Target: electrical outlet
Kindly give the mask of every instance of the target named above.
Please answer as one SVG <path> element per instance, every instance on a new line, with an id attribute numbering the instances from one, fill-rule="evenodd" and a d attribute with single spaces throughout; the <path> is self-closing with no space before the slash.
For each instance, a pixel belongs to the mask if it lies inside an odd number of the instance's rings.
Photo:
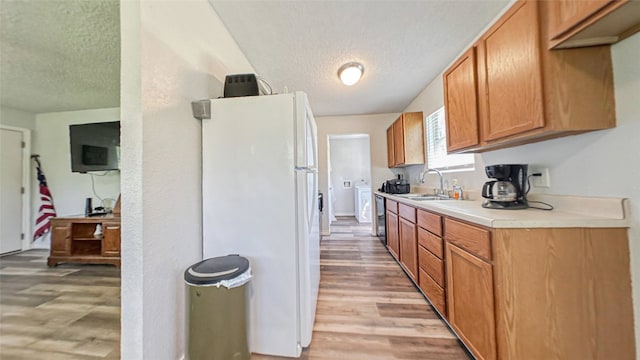
<path id="1" fill-rule="evenodd" d="M 550 182 L 549 169 L 547 168 L 542 168 L 540 169 L 535 169 L 529 174 L 540 173 L 543 175 L 539 176 L 531 176 L 532 186 L 536 187 L 540 187 L 549 188 L 550 186 Z"/>

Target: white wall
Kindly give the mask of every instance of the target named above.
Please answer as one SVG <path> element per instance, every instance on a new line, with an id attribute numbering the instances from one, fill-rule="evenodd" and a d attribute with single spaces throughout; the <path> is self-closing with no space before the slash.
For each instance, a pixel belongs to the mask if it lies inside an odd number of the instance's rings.
<path id="1" fill-rule="evenodd" d="M 466 188 L 480 191 L 481 184 L 487 180 L 484 170 L 484 164 L 521 163 L 537 165 L 548 167 L 550 171 L 551 188 L 533 188 L 532 192 L 569 195 L 613 197 L 623 197 L 631 199 L 631 225 L 629 232 L 632 278 L 635 283 L 640 282 L 640 146 L 638 139 L 640 135 L 640 67 L 637 62 L 640 57 L 640 33 L 625 40 L 612 46 L 617 122 L 616 128 L 567 137 L 511 148 L 484 153 L 476 156 L 476 170 L 472 172 L 446 174 L 447 179 L 458 178 Z M 443 105 L 442 78 L 440 75 L 413 101 L 406 111 L 424 111 L 425 115 Z M 636 331 L 636 343 L 640 345 L 640 286 L 636 285 L 633 289 Z M 413 183 L 417 182 L 416 177 L 422 167 L 412 166 L 405 170 Z M 437 176 L 427 176 L 427 185 L 432 187 L 437 185 Z"/>
<path id="2" fill-rule="evenodd" d="M 330 138 L 330 152 L 332 175 L 333 201 L 334 207 L 334 215 L 339 216 L 355 216 L 355 191 L 357 185 L 371 185 L 370 166 L 370 148 L 368 135 L 363 137 L 353 138 L 336 137 Z M 348 187 L 343 186 L 345 181 L 349 181 L 352 186 Z"/>
<path id="3" fill-rule="evenodd" d="M 179 359 L 185 353 L 185 289 L 182 272 L 190 265 L 202 259 L 201 178 L 201 123 L 192 116 L 190 101 L 218 97 L 222 92 L 222 81 L 227 73 L 255 72 L 206 0 L 176 1 L 139 1 L 121 2 L 121 30 L 122 36 L 121 69 L 122 157 L 122 309 L 121 358 L 126 359 Z"/>
<path id="4" fill-rule="evenodd" d="M 421 111 L 425 117 L 437 110 L 444 105 L 444 94 L 442 78 L 442 74 L 440 74 L 416 97 L 404 111 L 408 112 Z M 459 185 L 466 189 L 472 190 L 476 189 L 479 191 L 482 185 L 486 180 L 484 173 L 484 163 L 481 155 L 475 155 L 475 171 L 466 171 L 446 172 L 442 174 L 448 188 L 451 188 L 453 179 L 457 179 Z M 428 163 L 424 165 L 414 165 L 405 167 L 404 172 L 405 178 L 409 180 L 412 187 L 439 188 L 439 176 L 434 173 L 425 174 L 425 183 L 421 184 L 418 180 L 421 172 L 428 167 Z"/>
<path id="5" fill-rule="evenodd" d="M 35 120 L 35 130 L 32 137 L 32 153 L 40 155 L 40 162 L 53 198 L 55 208 L 58 216 L 80 215 L 84 214 L 85 204 L 85 198 L 92 198 L 93 207 L 99 206 L 100 202 L 93 192 L 92 186 L 91 175 L 87 174 L 75 173 L 71 172 L 69 125 L 87 123 L 115 121 L 121 120 L 119 108 L 87 110 L 37 114 Z M 95 190 L 98 197 L 116 199 L 120 192 L 120 173 L 116 171 L 94 173 Z M 36 219 L 40 203 L 38 183 L 34 169 L 31 178 L 32 219 Z M 50 237 L 46 236 L 33 243 L 32 247 L 43 248 L 50 248 Z"/>
<path id="6" fill-rule="evenodd" d="M 372 191 L 378 189 L 383 181 L 393 178 L 398 170 L 392 170 L 387 167 L 387 161 L 386 130 L 398 117 L 399 113 L 386 114 L 325 117 L 316 117 L 318 128 L 319 180 L 319 190 L 325 194 L 328 194 L 328 179 L 327 140 L 329 135 L 352 134 L 368 134 L 370 139 L 371 173 Z M 322 234 L 329 234 L 329 224 L 328 211 L 324 211 L 322 222 Z"/>
<path id="7" fill-rule="evenodd" d="M 7 107 L 0 107 L 0 124 L 10 126 L 23 128 L 33 130 L 35 130 L 35 123 L 36 115 L 33 113 Z"/>

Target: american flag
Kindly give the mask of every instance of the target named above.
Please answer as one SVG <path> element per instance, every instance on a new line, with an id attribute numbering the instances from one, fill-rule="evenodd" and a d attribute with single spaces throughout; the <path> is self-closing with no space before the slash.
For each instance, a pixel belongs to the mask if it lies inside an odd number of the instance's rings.
<path id="1" fill-rule="evenodd" d="M 47 185 L 45 176 L 41 168 L 40 160 L 35 156 L 34 159 L 36 162 L 37 176 L 39 183 L 39 188 L 41 203 L 39 208 L 38 217 L 36 222 L 33 240 L 36 240 L 50 230 L 50 218 L 55 217 L 56 213 L 53 203 L 53 200 L 51 194 Z"/>

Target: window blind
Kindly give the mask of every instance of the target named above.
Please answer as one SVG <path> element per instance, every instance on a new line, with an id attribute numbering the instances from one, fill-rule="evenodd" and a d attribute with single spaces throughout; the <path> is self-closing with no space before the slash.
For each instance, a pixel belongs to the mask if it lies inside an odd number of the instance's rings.
<path id="1" fill-rule="evenodd" d="M 426 117 L 425 122 L 427 145 L 427 163 L 429 168 L 435 168 L 441 170 L 451 170 L 474 169 L 474 154 L 447 154 L 446 145 L 446 132 L 444 107 L 442 107 Z"/>

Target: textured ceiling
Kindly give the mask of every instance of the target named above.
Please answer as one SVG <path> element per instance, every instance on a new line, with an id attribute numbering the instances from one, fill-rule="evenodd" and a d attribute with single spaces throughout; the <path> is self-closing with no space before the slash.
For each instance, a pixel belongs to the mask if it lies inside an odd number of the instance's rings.
<path id="1" fill-rule="evenodd" d="M 213 7 L 260 76 L 269 82 L 276 92 L 300 90 L 307 92 L 314 112 L 317 116 L 400 112 L 450 63 L 509 2 L 508 0 L 480 1 L 379 1 L 225 1 L 209 0 Z M 359 61 L 366 67 L 362 80 L 353 87 L 342 86 L 337 76 L 337 70 L 344 62 Z"/>
<path id="2" fill-rule="evenodd" d="M 276 1 L 209 1 L 258 73 L 272 85 L 276 92 L 302 90 L 308 92 L 316 116 L 401 112 L 424 87 L 440 73 L 507 4 L 510 0 L 476 1 L 442 1 L 434 0 L 412 1 L 373 0 L 369 1 Z M 119 107 L 120 50 L 119 2 L 115 0 L 0 0 L 0 103 L 5 106 L 36 113 L 111 107 Z M 361 61 L 366 68 L 362 81 L 351 88 L 342 85 L 336 75 L 339 65 L 349 61 Z"/>
<path id="3" fill-rule="evenodd" d="M 34 113 L 113 107 L 120 107 L 120 43 L 119 0 L 71 0 L 43 1 L 1 0 L 0 5 L 0 101 L 1 105 Z"/>

